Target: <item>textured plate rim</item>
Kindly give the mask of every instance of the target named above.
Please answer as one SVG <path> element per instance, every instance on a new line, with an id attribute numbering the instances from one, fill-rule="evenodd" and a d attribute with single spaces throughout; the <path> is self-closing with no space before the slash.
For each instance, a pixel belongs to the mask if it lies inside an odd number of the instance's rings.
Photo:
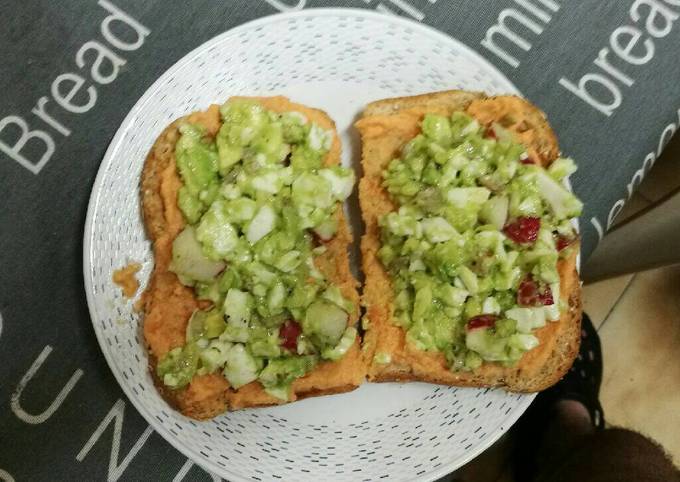
<path id="1" fill-rule="evenodd" d="M 111 141 L 102 159 L 90 195 L 84 229 L 83 250 L 83 268 L 84 284 L 90 317 L 100 349 L 114 377 L 130 402 L 152 428 L 172 446 L 185 456 L 206 470 L 228 480 L 237 481 L 245 481 L 249 480 L 209 461 L 170 433 L 163 425 L 159 425 L 154 417 L 123 382 L 121 374 L 114 370 L 115 363 L 107 350 L 103 335 L 96 328 L 97 312 L 95 306 L 93 284 L 91 273 L 91 255 L 94 219 L 103 185 L 105 174 L 124 136 L 129 129 L 128 124 L 147 103 L 152 100 L 157 89 L 170 77 L 182 68 L 197 54 L 220 42 L 222 38 L 240 31 L 267 24 L 276 19 L 327 16 L 361 17 L 396 23 L 447 43 L 454 43 L 467 56 L 503 77 L 515 94 L 522 95 L 515 85 L 490 62 L 472 48 L 447 34 L 428 25 L 401 17 L 391 16 L 368 9 L 348 8 L 311 8 L 295 12 L 277 13 L 252 20 L 225 31 L 208 40 L 185 54 L 148 87 L 123 120 Z M 535 397 L 535 393 L 526 395 L 487 439 L 473 448 L 453 463 L 446 464 L 422 474 L 418 480 L 425 482 L 434 481 L 453 472 L 475 458 L 499 439 L 517 420 L 523 414 Z"/>

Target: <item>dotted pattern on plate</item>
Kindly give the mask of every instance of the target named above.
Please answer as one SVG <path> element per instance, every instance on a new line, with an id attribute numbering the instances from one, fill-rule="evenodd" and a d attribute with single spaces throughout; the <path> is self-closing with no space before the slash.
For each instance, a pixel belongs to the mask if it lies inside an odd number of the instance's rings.
<path id="1" fill-rule="evenodd" d="M 482 90 L 492 93 L 516 92 L 515 88 L 498 72 L 460 43 L 424 27 L 388 16 L 355 11 L 327 10 L 272 17 L 239 27 L 208 42 L 180 61 L 155 83 L 133 109 L 115 137 L 105 157 L 92 196 L 86 233 L 85 276 L 93 324 L 103 351 L 120 384 L 138 410 L 172 444 L 206 468 L 230 480 L 431 480 L 453 470 L 495 441 L 527 407 L 533 397 L 493 390 L 461 389 L 423 385 L 410 392 L 398 386 L 366 387 L 334 403 L 332 413 L 323 413 L 324 402 L 301 402 L 281 412 L 280 408 L 238 411 L 205 423 L 189 420 L 170 409 L 156 392 L 149 375 L 138 319 L 111 281 L 112 271 L 132 260 L 144 262 L 140 278 L 147 280 L 153 263 L 141 220 L 138 188 L 142 164 L 151 145 L 163 128 L 175 118 L 236 94 L 276 93 L 295 85 L 331 81 L 345 83 L 347 91 L 332 95 L 351 95 L 352 90 L 376 86 L 395 95 L 455 88 Z M 345 411 L 340 423 L 335 415 Z"/>

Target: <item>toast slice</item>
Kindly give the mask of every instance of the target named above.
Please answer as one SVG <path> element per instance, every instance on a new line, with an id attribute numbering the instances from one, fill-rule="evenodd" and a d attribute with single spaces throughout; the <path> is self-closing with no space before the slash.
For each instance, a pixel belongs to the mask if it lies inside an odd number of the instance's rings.
<path id="1" fill-rule="evenodd" d="M 541 111 L 524 99 L 512 96 L 487 97 L 480 92 L 448 91 L 419 96 L 381 100 L 368 105 L 356 125 L 362 137 L 362 165 L 364 174 L 359 186 L 360 204 L 366 231 L 361 241 L 362 264 L 365 276 L 365 285 L 361 299 L 371 324 L 364 337 L 363 352 L 368 364 L 368 380 L 377 382 L 398 381 L 421 381 L 456 386 L 492 387 L 501 386 L 511 391 L 530 392 L 542 390 L 557 382 L 568 370 L 578 352 L 580 336 L 581 304 L 580 284 L 576 268 L 576 249 L 558 264 L 561 286 L 561 295 L 568 308 L 558 321 L 552 322 L 534 332 L 540 342 L 539 346 L 527 352 L 515 366 L 510 368 L 487 362 L 474 371 L 451 371 L 442 353 L 421 351 L 407 342 L 404 330 L 392 323 L 394 294 L 390 277 L 377 257 L 380 241 L 379 217 L 394 210 L 395 206 L 386 190 L 382 186 L 382 173 L 387 164 L 399 154 L 402 147 L 420 132 L 419 123 L 426 113 L 449 115 L 456 111 L 464 111 L 488 127 L 495 121 L 511 132 L 516 140 L 524 144 L 530 157 L 545 167 L 558 157 L 559 153 L 556 137 Z M 376 353 L 389 355 L 389 363 L 381 364 L 373 360 Z"/>
<path id="2" fill-rule="evenodd" d="M 186 225 L 177 203 L 177 194 L 182 184 L 176 168 L 175 145 L 180 136 L 178 128 L 183 122 L 200 123 L 210 135 L 215 135 L 221 124 L 218 105 L 212 105 L 208 110 L 189 115 L 174 122 L 161 133 L 146 159 L 141 178 L 141 200 L 145 227 L 153 245 L 155 265 L 148 287 L 143 296 L 144 319 L 143 332 L 148 351 L 150 369 L 158 390 L 167 401 L 185 415 L 197 419 L 206 419 L 228 410 L 279 404 L 284 402 L 266 393 L 257 380 L 234 391 L 221 373 L 196 376 L 188 386 L 179 390 L 169 390 L 156 376 L 156 362 L 168 351 L 185 343 L 185 331 L 189 318 L 196 308 L 205 308 L 208 302 L 197 299 L 193 289 L 182 285 L 175 274 L 169 270 L 172 253 L 172 242 Z M 342 359 L 334 362 L 322 362 L 310 373 L 294 382 L 292 400 L 349 391 L 358 387 L 365 379 L 366 367 L 360 351 L 360 341 L 358 336 L 354 344 Z M 353 239 L 342 209 L 337 209 L 338 229 L 336 236 L 326 244 L 326 253 L 315 257 L 314 263 L 330 282 L 338 286 L 344 297 L 352 301 L 356 309 L 350 317 L 350 323 L 356 323 L 359 316 L 358 283 L 350 272 L 347 248 Z M 293 103 L 284 97 L 253 98 L 267 109 L 277 112 L 298 111 L 318 125 L 335 133 L 331 148 L 324 161 L 328 165 L 340 164 L 341 147 L 333 121 L 322 111 Z"/>

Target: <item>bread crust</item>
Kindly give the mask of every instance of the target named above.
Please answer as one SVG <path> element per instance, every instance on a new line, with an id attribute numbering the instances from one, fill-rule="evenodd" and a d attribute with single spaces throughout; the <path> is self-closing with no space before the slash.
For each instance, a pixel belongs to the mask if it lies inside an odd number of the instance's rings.
<path id="1" fill-rule="evenodd" d="M 456 386 L 492 387 L 499 386 L 511 391 L 526 392 L 540 391 L 554 384 L 567 372 L 578 352 L 580 338 L 581 292 L 576 265 L 577 249 L 559 263 L 562 298 L 568 307 L 559 320 L 548 324 L 535 332 L 540 342 L 538 347 L 526 353 L 516 366 L 508 368 L 496 363 L 484 363 L 478 370 L 457 372 L 449 370 L 443 353 L 420 351 L 406 341 L 405 331 L 392 323 L 394 295 L 390 278 L 377 257 L 380 241 L 379 217 L 396 208 L 382 185 L 382 173 L 387 163 L 399 155 L 402 146 L 420 132 L 419 123 L 426 112 L 449 115 L 456 111 L 465 111 L 487 127 L 496 121 L 508 129 L 526 146 L 530 156 L 545 167 L 560 155 L 556 137 L 542 112 L 526 100 L 513 96 L 487 97 L 483 94 L 460 91 L 447 91 L 408 98 L 388 99 L 370 104 L 356 125 L 362 136 L 362 165 L 364 173 L 359 186 L 359 198 L 366 231 L 361 241 L 362 262 L 365 278 L 362 301 L 371 324 L 364 337 L 363 352 L 369 366 L 368 379 L 375 382 L 398 381 L 421 381 Z M 389 354 L 390 362 L 382 365 L 374 360 L 375 353 Z"/>
<path id="2" fill-rule="evenodd" d="M 418 122 L 425 113 L 449 114 L 462 109 L 489 127 L 495 121 L 514 133 L 535 161 L 547 167 L 559 154 L 556 137 L 541 111 L 526 101 L 514 96 L 487 97 L 479 92 L 448 91 L 418 96 L 387 99 L 369 104 L 357 124 L 363 140 L 362 161 L 364 176 L 359 183 L 359 196 L 366 232 L 361 241 L 362 263 L 366 281 L 361 300 L 371 324 L 361 350 L 359 337 L 344 358 L 337 362 L 325 362 L 293 384 L 293 400 L 350 391 L 358 387 L 368 374 L 369 382 L 422 381 L 447 385 L 484 387 L 501 386 L 512 391 L 530 392 L 544 389 L 555 383 L 567 372 L 578 352 L 580 336 L 581 304 L 580 284 L 575 266 L 577 249 L 558 265 L 563 297 L 569 308 L 559 320 L 536 331 L 541 345 L 526 354 L 515 367 L 507 368 L 495 363 L 485 363 L 480 369 L 470 372 L 451 372 L 442 354 L 417 350 L 406 342 L 404 331 L 391 323 L 393 293 L 389 277 L 375 255 L 380 246 L 377 218 L 395 207 L 382 185 L 382 170 L 404 144 L 419 132 Z M 155 374 L 157 360 L 171 349 L 184 344 L 186 325 L 192 312 L 204 303 L 196 299 L 193 290 L 182 285 L 168 268 L 173 240 L 185 225 L 175 197 L 181 185 L 175 165 L 174 147 L 179 136 L 178 127 L 185 122 L 201 123 L 210 135 L 215 135 L 220 126 L 218 106 L 214 105 L 205 111 L 191 114 L 172 123 L 162 132 L 148 155 L 143 168 L 140 193 L 145 227 L 153 244 L 155 267 L 143 299 L 145 316 L 144 334 L 149 354 L 149 367 L 159 393 L 176 409 L 194 419 L 208 419 L 227 410 L 275 405 L 283 402 L 265 393 L 256 381 L 235 391 L 221 374 L 197 376 L 188 387 L 180 390 L 169 390 Z M 358 320 L 358 284 L 350 272 L 347 249 L 352 237 L 343 212 L 340 208 L 337 213 L 339 224 L 338 235 L 327 244 L 327 252 L 314 259 L 318 267 L 357 307 L 350 320 L 354 323 Z M 301 112 L 325 128 L 336 130 L 333 121 L 322 111 L 293 103 L 284 97 L 254 98 L 270 110 Z M 340 143 L 336 134 L 325 164 L 337 164 L 340 160 Z M 379 351 L 390 354 L 391 362 L 383 365 L 376 363 L 373 356 Z"/>
<path id="3" fill-rule="evenodd" d="M 220 128 L 219 107 L 215 104 L 205 111 L 191 114 L 173 122 L 160 135 L 146 158 L 141 177 L 141 201 L 145 228 L 153 244 L 155 266 L 148 287 L 143 295 L 144 317 L 143 330 L 149 356 L 149 368 L 158 391 L 169 404 L 185 415 L 197 419 L 211 418 L 227 410 L 275 405 L 285 402 L 267 394 L 257 381 L 235 390 L 219 372 L 211 375 L 196 376 L 188 386 L 179 390 L 169 390 L 156 375 L 156 362 L 170 350 L 185 343 L 185 329 L 192 312 L 207 302 L 197 300 L 193 289 L 185 287 L 168 268 L 171 258 L 172 242 L 185 225 L 176 201 L 181 182 L 177 172 L 174 152 L 181 123 L 190 122 L 203 125 L 209 135 L 215 135 Z M 322 362 L 311 372 L 293 383 L 293 400 L 354 390 L 365 380 L 366 366 L 360 350 L 360 340 L 358 336 L 356 342 L 343 358 L 336 362 Z M 350 317 L 350 323 L 356 323 L 359 316 L 358 283 L 350 272 L 348 247 L 353 238 L 342 209 L 338 209 L 336 214 L 339 226 L 337 235 L 324 245 L 328 248 L 325 253 L 315 258 L 315 264 L 331 282 L 338 286 L 345 297 L 354 302 L 356 308 Z M 331 148 L 324 161 L 328 165 L 340 164 L 340 143 L 333 121 L 322 111 L 293 103 L 285 97 L 253 98 L 266 108 L 278 112 L 297 111 L 326 129 L 332 129 L 335 134 Z"/>

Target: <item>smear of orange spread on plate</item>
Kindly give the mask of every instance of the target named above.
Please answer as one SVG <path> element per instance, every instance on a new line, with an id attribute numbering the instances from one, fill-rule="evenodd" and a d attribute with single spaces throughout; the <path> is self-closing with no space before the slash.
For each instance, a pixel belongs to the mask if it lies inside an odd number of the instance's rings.
<path id="1" fill-rule="evenodd" d="M 132 298 L 136 293 L 140 285 L 135 275 L 141 268 L 141 264 L 137 263 L 131 263 L 126 266 L 115 271 L 112 279 L 114 283 L 121 287 L 123 294 L 126 298 Z"/>

